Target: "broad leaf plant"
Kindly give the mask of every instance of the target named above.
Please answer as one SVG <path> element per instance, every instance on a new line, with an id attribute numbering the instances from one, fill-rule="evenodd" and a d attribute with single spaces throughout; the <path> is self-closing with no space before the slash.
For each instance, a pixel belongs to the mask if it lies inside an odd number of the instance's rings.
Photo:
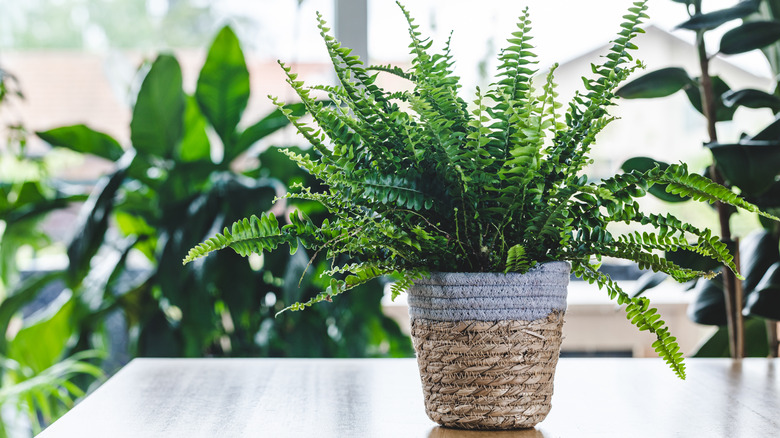
<path id="1" fill-rule="evenodd" d="M 191 250 L 183 262 L 188 263 L 213 251 L 229 247 L 243 255 L 271 251 L 286 243 L 294 253 L 299 245 L 333 259 L 346 254 L 353 262 L 330 268 L 330 287 L 311 300 L 287 307 L 294 311 L 334 297 L 375 277 L 395 275 L 394 297 L 430 271 L 487 272 L 524 272 L 540 262 L 569 261 L 575 274 L 607 291 L 624 308 L 633 325 L 656 334 L 654 348 L 682 379 L 686 372 L 679 346 L 646 297 L 631 298 L 608 275 L 598 270 L 601 257 L 623 258 L 682 281 L 715 274 L 683 268 L 658 256 L 659 251 L 683 248 L 736 268 L 726 247 L 710 230 L 697 228 L 670 215 L 645 214 L 635 200 L 657 183 L 671 193 L 710 203 L 718 201 L 768 216 L 729 190 L 679 165 L 623 173 L 595 183 L 582 173 L 597 134 L 614 119 L 607 110 L 615 99 L 615 87 L 642 64 L 629 54 L 647 8 L 646 1 L 636 1 L 629 10 L 603 63 L 592 67 L 594 78 L 584 78 L 584 89 L 576 94 L 566 109 L 556 99 L 553 65 L 539 91 L 532 81 L 538 71 L 530 35 L 531 25 L 526 9 L 502 52 L 495 82 L 484 92 L 478 89 L 472 106 L 459 96 L 459 78 L 454 75 L 448 41 L 442 53 L 431 53 L 432 40 L 423 37 L 406 9 L 399 4 L 408 22 L 413 60 L 409 71 L 390 66 L 367 67 L 331 36 L 326 23 L 319 15 L 319 27 L 341 85 L 307 87 L 288 66 L 280 62 L 289 82 L 314 120 L 310 123 L 284 109 L 282 101 L 272 99 L 320 155 L 316 160 L 287 150 L 288 157 L 324 183 L 328 189 L 320 193 L 303 186 L 283 197 L 320 201 L 335 219 L 317 224 L 298 212 L 291 213 L 289 223 L 280 227 L 273 213 L 245 219 Z M 389 92 L 376 86 L 377 74 L 390 73 L 409 80 L 412 90 Z M 617 235 L 609 230 L 614 222 L 641 224 L 653 230 Z M 335 105 L 316 103 L 312 93 L 325 91 Z"/>

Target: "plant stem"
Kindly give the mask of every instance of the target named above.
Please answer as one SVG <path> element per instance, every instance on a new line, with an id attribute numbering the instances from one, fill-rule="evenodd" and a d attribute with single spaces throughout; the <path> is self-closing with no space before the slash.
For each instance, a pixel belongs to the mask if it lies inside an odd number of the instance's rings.
<path id="1" fill-rule="evenodd" d="M 729 336 L 729 344 L 732 359 L 744 357 L 744 324 L 741 311 L 742 303 L 740 296 L 741 285 L 730 269 L 724 265 L 723 270 L 723 286 Z M 710 144 L 718 141 L 716 128 L 717 116 L 716 102 L 711 77 L 709 73 L 709 61 L 704 40 L 704 31 L 698 31 L 696 40 L 701 70 L 700 91 L 702 98 L 702 107 L 707 123 L 707 128 Z M 723 240 L 731 241 L 731 233 L 729 220 L 731 213 L 727 205 L 717 202 L 716 207 L 720 224 L 720 233 Z M 710 168 L 710 175 L 714 182 L 724 185 L 724 181 L 714 161 Z M 736 244 L 734 251 L 735 263 L 739 267 L 739 248 Z"/>
<path id="2" fill-rule="evenodd" d="M 778 358 L 778 351 L 780 348 L 780 343 L 778 340 L 778 321 L 774 320 L 766 320 L 767 329 L 769 344 L 769 357 L 774 358 Z"/>

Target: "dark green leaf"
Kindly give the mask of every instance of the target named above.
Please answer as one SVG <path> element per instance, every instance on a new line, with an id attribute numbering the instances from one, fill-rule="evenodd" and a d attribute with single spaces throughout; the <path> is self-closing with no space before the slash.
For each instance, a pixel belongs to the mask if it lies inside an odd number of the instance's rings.
<path id="1" fill-rule="evenodd" d="M 776 209 L 780 206 L 780 182 L 774 182 L 769 189 L 757 196 L 744 196 L 747 201 L 756 205 L 763 210 Z M 773 224 L 768 228 L 773 228 L 777 222 L 770 220 L 766 223 Z M 762 216 L 758 218 L 761 220 Z"/>
<path id="2" fill-rule="evenodd" d="M 690 319 L 699 324 L 723 326 L 727 324 L 726 315 L 726 311 L 724 295 L 722 277 L 719 276 L 710 280 L 700 279 L 697 283 L 694 292 L 696 296 L 695 300 L 689 305 L 688 311 L 688 315 Z"/>
<path id="3" fill-rule="evenodd" d="M 757 196 L 769 189 L 780 171 L 780 144 L 751 143 L 743 144 L 712 144 L 708 145 L 719 168 L 727 182 L 739 188 L 744 196 Z"/>
<path id="4" fill-rule="evenodd" d="M 671 262 L 684 268 L 702 271 L 710 271 L 719 267 L 720 263 L 716 260 L 698 254 L 692 251 L 682 249 L 675 251 L 667 251 L 665 254 L 666 259 Z"/>
<path id="5" fill-rule="evenodd" d="M 661 169 L 667 169 L 669 164 L 646 157 L 633 157 L 622 164 L 621 169 L 626 172 L 634 171 L 645 172 L 657 166 Z M 682 197 L 678 195 L 672 194 L 666 191 L 667 184 L 653 184 L 647 191 L 660 199 L 667 202 L 683 202 L 689 200 L 689 197 Z"/>
<path id="6" fill-rule="evenodd" d="M 184 117 L 184 134 L 178 151 L 178 155 L 181 160 L 187 162 L 193 161 L 210 160 L 210 143 L 206 132 L 207 122 L 201 113 L 195 98 L 191 96 L 186 96 L 186 107 Z"/>
<path id="7" fill-rule="evenodd" d="M 67 148 L 78 152 L 90 154 L 113 161 L 118 159 L 123 155 L 123 150 L 117 141 L 107 134 L 93 130 L 85 125 L 80 124 L 71 126 L 56 128 L 48 131 L 36 132 L 39 137 L 53 146 Z"/>
<path id="8" fill-rule="evenodd" d="M 690 85 L 694 85 L 693 81 L 684 69 L 676 67 L 670 67 L 654 71 L 642 76 L 628 83 L 617 90 L 616 94 L 621 97 L 629 99 L 642 98 L 655 98 L 668 96 Z"/>
<path id="9" fill-rule="evenodd" d="M 759 90 L 751 89 L 744 89 L 737 91 L 730 91 L 726 93 L 721 97 L 726 107 L 732 107 L 743 106 L 751 108 L 770 108 L 774 113 L 780 111 L 780 98 L 774 95 Z"/>
<path id="10" fill-rule="evenodd" d="M 166 158 L 174 151 L 182 137 L 185 98 L 182 88 L 182 79 L 181 70 L 176 59 L 170 55 L 160 55 L 153 64 L 149 72 L 143 82 L 136 101 L 131 122 L 131 140 L 134 148 L 141 153 Z"/>
<path id="11" fill-rule="evenodd" d="M 716 97 L 715 101 L 716 111 L 716 121 L 720 122 L 732 120 L 734 114 L 736 110 L 735 106 L 731 108 L 726 107 L 718 96 L 722 96 L 730 91 L 730 87 L 718 76 L 712 77 L 713 92 Z M 696 110 L 704 115 L 700 90 L 698 86 L 686 87 L 684 90 L 689 100 Z"/>
<path id="12" fill-rule="evenodd" d="M 765 230 L 759 229 L 744 237 L 740 242 L 740 258 L 741 272 L 745 278 L 742 283 L 745 296 L 750 295 L 754 289 L 765 276 L 769 268 L 776 262 L 780 261 L 780 255 L 777 238 Z"/>
<path id="13" fill-rule="evenodd" d="M 249 75 L 242 50 L 236 35 L 227 25 L 220 32 L 215 39 L 208 53 L 207 58 L 199 76 L 195 96 L 203 113 L 212 125 L 222 140 L 225 150 L 225 157 L 235 157 L 233 135 L 248 101 L 250 92 Z"/>
<path id="14" fill-rule="evenodd" d="M 12 317 L 21 310 L 24 305 L 34 300 L 38 295 L 49 283 L 62 279 L 64 271 L 51 271 L 37 274 L 26 279 L 11 290 L 5 298 L 0 303 L 0 328 L 6 329 Z M 0 351 L 6 351 L 6 336 L 0 336 Z"/>
<path id="15" fill-rule="evenodd" d="M 70 204 L 85 201 L 88 197 L 84 195 L 75 195 L 51 199 L 38 198 L 33 200 L 23 198 L 29 192 L 23 189 L 16 201 L 22 205 L 17 205 L 1 219 L 5 221 L 8 228 L 13 224 L 33 219 L 38 219 L 42 216 L 54 210 L 68 207 Z M 33 186 L 36 184 L 29 182 L 24 186 Z"/>
<path id="16" fill-rule="evenodd" d="M 702 14 L 695 14 L 688 20 L 677 27 L 692 30 L 705 29 L 714 29 L 727 22 L 736 19 L 741 18 L 756 12 L 758 8 L 760 1 L 752 0 L 742 0 L 734 6 L 724 9 Z"/>
<path id="17" fill-rule="evenodd" d="M 125 179 L 128 169 L 135 157 L 134 152 L 128 151 L 118 164 L 118 168 L 113 175 L 102 178 L 97 184 L 86 203 L 82 207 L 82 215 L 77 228 L 77 232 L 68 247 L 67 252 L 69 260 L 68 273 L 68 283 L 71 288 L 76 287 L 90 270 L 90 261 L 102 244 L 108 227 L 108 221 L 110 214 L 114 207 L 114 197 Z"/>
<path id="18" fill-rule="evenodd" d="M 45 308 L 30 317 L 21 330 L 8 342 L 7 357 L 28 366 L 36 373 L 40 372 L 53 365 L 61 359 L 69 342 L 73 336 L 77 325 L 72 319 L 77 300 L 69 290 L 65 290 Z"/>
<path id="19" fill-rule="evenodd" d="M 158 188 L 159 200 L 161 204 L 164 208 L 180 208 L 173 204 L 185 200 L 190 197 L 196 195 L 201 191 L 208 187 L 210 178 L 215 170 L 215 166 L 209 161 L 197 161 L 195 162 L 178 162 L 168 173 L 164 183 Z"/>
<path id="20" fill-rule="evenodd" d="M 748 297 L 746 305 L 743 312 L 746 316 L 756 316 L 762 318 L 774 320 L 780 320 L 780 260 L 769 268 L 755 289 Z"/>
<path id="21" fill-rule="evenodd" d="M 725 33 L 722 38 L 720 44 L 720 52 L 729 55 L 742 53 L 761 48 L 780 40 L 780 22 L 776 21 L 752 21 L 743 23 L 743 24 Z"/>

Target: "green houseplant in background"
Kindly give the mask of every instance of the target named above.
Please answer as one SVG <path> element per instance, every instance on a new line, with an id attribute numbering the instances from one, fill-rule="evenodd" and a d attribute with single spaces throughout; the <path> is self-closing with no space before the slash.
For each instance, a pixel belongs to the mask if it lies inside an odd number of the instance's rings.
<path id="1" fill-rule="evenodd" d="M 76 201 L 84 202 L 73 239 L 67 247 L 68 265 L 64 270 L 35 273 L 24 281 L 12 280 L 0 307 L 0 329 L 7 334 L 10 321 L 22 321 L 22 328 L 8 340 L 0 339 L 4 378 L 0 399 L 5 403 L 26 402 L 33 422 L 41 414 L 45 424 L 65 412 L 37 405 L 37 401 L 79 396 L 89 382 L 85 377 L 64 385 L 70 394 L 52 390 L 62 378 L 100 370 L 83 365 L 96 362 L 110 374 L 132 356 L 263 356 L 364 357 L 411 356 L 412 344 L 393 321 L 381 313 L 382 284 L 367 284 L 363 293 L 303 318 L 273 317 L 284 305 L 312 297 L 326 285 L 314 273 L 328 269 L 324 257 L 316 259 L 305 278 L 300 277 L 310 260 L 305 254 L 275 254 L 251 261 L 229 254 L 207 262 L 207 270 L 182 268 L 179 255 L 220 228 L 256 210 L 270 208 L 272 200 L 294 182 L 317 185 L 316 181 L 273 149 L 260 153 L 253 149 L 256 142 L 290 124 L 280 109 L 243 128 L 237 127 L 249 97 L 249 77 L 240 43 L 227 26 L 215 38 L 199 77 L 194 95 L 183 93 L 180 65 L 172 55 L 160 55 L 149 67 L 135 102 L 131 127 L 131 144 L 123 148 L 116 139 L 83 125 L 67 126 L 36 133 L 51 145 L 113 161 L 117 170 L 98 181 L 89 197 L 58 191 L 50 179 L 0 184 L 6 197 L 0 197 L 0 218 L 7 224 L 2 242 L 5 260 L 15 260 L 5 254 L 27 234 L 40 241 L 43 237 L 36 221 L 53 208 L 60 208 Z M 26 316 L 27 309 L 51 288 L 61 292 L 38 315 Z M 314 202 L 296 204 L 313 217 L 324 220 L 329 214 Z M 8 385 L 25 380 L 44 385 L 38 388 Z M 303 104 L 284 107 L 295 114 L 303 114 Z M 212 159 L 212 147 L 222 150 L 222 159 Z M 240 167 L 243 157 L 258 158 L 247 165 Z M 16 204 L 5 203 L 12 194 Z"/>
<path id="2" fill-rule="evenodd" d="M 506 282 L 493 292 L 506 297 L 507 282 L 549 281 L 565 287 L 569 271 L 601 287 L 624 308 L 633 325 L 656 334 L 655 349 L 681 378 L 685 369 L 678 345 L 645 297 L 630 298 L 608 275 L 597 270 L 601 257 L 624 258 L 682 281 L 715 274 L 680 267 L 654 254 L 655 250 L 688 249 L 736 269 L 725 245 L 708 230 L 696 228 L 673 217 L 642 213 L 635 200 L 656 184 L 665 184 L 667 192 L 709 202 L 723 202 L 758 213 L 758 209 L 727 189 L 678 165 L 627 172 L 594 184 L 581 173 L 596 135 L 613 119 L 606 113 L 618 84 L 638 66 L 629 54 L 647 3 L 640 0 L 631 7 L 609 53 L 564 113 L 556 102 L 552 70 L 539 94 L 532 88 L 535 60 L 529 40 L 530 21 L 524 13 L 502 54 L 497 80 L 485 94 L 478 90 L 472 107 L 458 96 L 458 79 L 450 69 L 452 62 L 447 45 L 443 54 L 430 54 L 431 41 L 422 38 L 406 9 L 413 60 L 409 72 L 390 66 L 366 67 L 330 35 L 322 17 L 319 26 L 341 85 L 306 87 L 287 66 L 280 64 L 317 126 L 309 125 L 275 99 L 278 106 L 320 154 L 316 159 L 286 150 L 291 159 L 322 182 L 323 190 L 303 186 L 282 197 L 318 201 L 332 213 L 333 220 L 318 222 L 296 211 L 281 228 L 274 214 L 246 218 L 189 251 L 184 261 L 204 263 L 206 254 L 231 246 L 238 254 L 269 253 L 284 243 L 295 253 L 300 247 L 326 254 L 332 261 L 329 287 L 311 299 L 287 307 L 297 311 L 323 301 L 332 301 L 346 290 L 383 275 L 395 275 L 394 295 L 409 289 L 414 339 L 426 394 L 426 410 L 433 420 L 449 426 L 472 428 L 511 428 L 532 426 L 543 419 L 549 409 L 552 370 L 546 368 L 557 359 L 559 345 L 550 345 L 552 352 L 536 348 L 540 338 L 560 336 L 560 302 L 533 321 L 500 321 L 475 317 L 460 320 L 416 318 L 415 300 L 423 310 L 451 299 L 432 295 L 450 273 L 476 273 L 479 282 L 491 278 Z M 457 347 L 472 348 L 464 339 L 487 339 L 481 328 L 492 324 L 524 327 L 511 335 L 525 339 L 526 345 L 506 345 L 497 338 L 489 338 L 510 351 L 526 351 L 520 359 L 510 353 L 482 359 L 492 364 L 507 360 L 516 368 L 545 367 L 546 379 L 536 395 L 515 397 L 502 408 L 491 404 L 494 394 L 474 394 L 467 388 L 438 390 L 426 372 L 430 350 L 445 350 L 450 343 L 427 337 L 441 323 L 461 323 Z M 385 91 L 375 84 L 376 75 L 385 72 L 407 79 L 413 90 Z M 607 226 L 616 221 L 652 226 L 653 232 L 612 235 Z M 450 358 L 455 375 L 474 368 L 452 348 Z M 326 92 L 335 105 L 330 106 L 314 101 L 312 92 Z M 488 299 L 463 313 L 477 313 L 499 301 Z M 534 293 L 509 305 L 514 307 L 534 306 Z M 530 371 L 508 377 L 518 382 L 528 380 Z M 527 406 L 527 400 L 537 397 L 549 400 Z M 473 376 L 478 380 L 489 379 L 489 372 Z M 557 270 L 557 281 L 543 276 Z M 514 392 L 510 384 L 495 390 Z M 518 392 L 533 391 L 518 383 Z M 416 336 L 416 326 L 426 333 Z"/>
<path id="3" fill-rule="evenodd" d="M 277 165 L 276 153 L 260 154 L 260 165 L 237 171 L 239 159 L 259 140 L 290 123 L 279 109 L 243 129 L 238 126 L 249 98 L 249 74 L 238 39 L 227 26 L 217 36 L 202 67 L 193 96 L 183 92 L 180 66 L 172 55 L 159 55 L 144 78 L 133 110 L 130 147 L 122 148 L 116 140 L 82 125 L 58 128 L 36 134 L 51 144 L 116 161 L 117 171 L 100 181 L 85 205 L 79 231 L 68 248 L 68 285 L 90 297 L 90 317 L 84 320 L 80 341 L 87 344 L 93 334 L 105 335 L 105 319 L 117 310 L 137 336 L 132 339 L 134 353 L 141 356 L 245 356 L 249 355 L 330 356 L 407 355 L 410 348 L 395 324 L 381 314 L 380 293 L 363 294 L 353 303 L 356 307 L 342 309 L 343 319 L 336 320 L 322 313 L 295 324 L 289 319 L 272 319 L 281 304 L 301 299 L 317 290 L 316 278 L 305 277 L 302 289 L 294 288 L 309 258 L 280 255 L 259 259 L 254 266 L 235 255 L 226 254 L 207 263 L 208 269 L 181 268 L 180 254 L 212 232 L 258 209 L 268 209 L 274 197 L 284 192 L 284 183 L 301 180 L 301 173 Z M 143 254 L 151 268 L 137 271 L 128 263 L 132 251 Z M 329 325 L 329 330 L 311 334 L 306 325 Z M 302 104 L 284 107 L 293 114 L 302 114 Z M 323 209 L 303 205 L 317 216 L 323 216 Z M 221 149 L 222 159 L 212 158 L 214 148 Z M 208 131 L 216 133 L 217 139 L 209 139 Z"/>
<path id="4" fill-rule="evenodd" d="M 27 132 L 21 120 L 14 120 L 4 127 L 6 140 L 0 148 L 0 334 L 0 406 L 4 407 L 0 413 L 0 437 L 17 434 L 24 428 L 38 433 L 45 424 L 52 421 L 72 407 L 76 398 L 84 394 L 84 388 L 102 376 L 102 370 L 93 364 L 102 354 L 93 349 L 70 355 L 67 346 L 75 329 L 67 324 L 73 312 L 73 306 L 62 305 L 61 301 L 54 305 L 41 308 L 31 307 L 19 318 L 20 310 L 41 292 L 41 285 L 62 277 L 62 271 L 41 271 L 28 276 L 20 270 L 18 262 L 22 252 L 45 251 L 56 244 L 39 225 L 48 214 L 85 199 L 83 195 L 70 195 L 51 181 L 50 160 L 44 157 L 30 155 L 27 149 Z M 15 76 L 0 68 L 0 107 L 14 114 L 14 105 L 24 98 Z"/>
<path id="5" fill-rule="evenodd" d="M 750 110 L 768 108 L 776 115 L 780 112 L 780 28 L 780 0 L 743 0 L 726 9 L 703 13 L 700 1 L 685 1 L 689 18 L 677 27 L 695 32 L 699 71 L 694 75 L 679 67 L 670 67 L 648 73 L 626 84 L 616 93 L 623 98 L 651 98 L 667 96 L 684 90 L 692 105 L 707 119 L 708 139 L 704 146 L 712 152 L 713 163 L 703 174 L 731 188 L 736 188 L 744 198 L 764 210 L 776 214 L 780 211 L 780 183 L 776 180 L 780 171 L 780 119 L 754 134 L 744 134 L 734 143 L 719 141 L 717 127 L 719 123 L 731 121 L 738 107 L 743 107 Z M 777 355 L 777 322 L 780 318 L 780 228 L 775 221 L 760 220 L 764 229 L 753 232 L 737 245 L 731 241 L 730 219 L 735 211 L 724 204 L 716 204 L 722 235 L 733 246 L 744 271 L 745 279 L 740 281 L 724 269 L 724 275 L 713 279 L 699 279 L 695 286 L 697 295 L 689 311 L 690 317 L 697 323 L 722 327 L 696 352 L 697 356 L 729 356 L 736 357 Z M 712 56 L 705 45 L 704 35 L 709 31 L 741 19 L 741 24 L 725 33 L 721 38 L 717 54 L 731 55 L 762 50 L 775 77 L 774 91 L 768 92 L 754 89 L 732 90 L 727 84 L 727 79 L 709 72 Z M 713 269 L 717 266 L 689 252 L 670 252 L 666 257 L 683 266 L 699 269 Z M 667 164 L 643 157 L 629 159 L 623 166 L 624 170 L 638 169 Z M 673 196 L 650 189 L 665 201 L 682 203 L 688 199 Z"/>

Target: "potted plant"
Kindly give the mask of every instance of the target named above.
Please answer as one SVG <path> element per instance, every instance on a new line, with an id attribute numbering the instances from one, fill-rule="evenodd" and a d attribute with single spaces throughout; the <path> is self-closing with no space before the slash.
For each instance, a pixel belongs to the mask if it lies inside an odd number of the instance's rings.
<path id="1" fill-rule="evenodd" d="M 759 210 L 732 192 L 678 165 L 625 173 L 594 183 L 581 173 L 597 133 L 613 119 L 606 113 L 618 84 L 640 65 L 628 54 L 646 8 L 645 0 L 631 7 L 604 63 L 593 67 L 595 78 L 585 80 L 585 91 L 576 95 L 564 114 L 557 102 L 552 68 L 539 94 L 533 89 L 534 64 L 527 10 L 522 14 L 506 49 L 501 52 L 498 77 L 488 92 L 478 91 L 472 107 L 460 98 L 447 43 L 443 54 L 430 54 L 431 41 L 422 38 L 406 9 L 413 61 L 409 71 L 389 66 L 366 67 L 328 33 L 326 22 L 319 16 L 319 26 L 341 85 L 306 87 L 286 65 L 280 64 L 317 126 L 311 125 L 287 111 L 289 119 L 320 154 L 317 159 L 287 151 L 289 157 L 329 187 L 322 193 L 300 186 L 286 197 L 320 201 L 336 219 L 318 224 L 295 211 L 281 228 L 272 213 L 240 221 L 188 252 L 185 264 L 227 246 L 244 255 L 272 251 L 285 242 L 294 253 L 300 246 L 333 259 L 330 286 L 313 299 L 286 307 L 294 311 L 328 300 L 376 276 L 394 275 L 393 296 L 408 290 L 413 334 L 429 417 L 444 426 L 498 429 L 532 427 L 549 412 L 569 271 L 605 289 L 624 308 L 633 325 L 656 334 L 655 350 L 684 379 L 683 353 L 645 297 L 631 298 L 597 267 L 602 256 L 627 259 L 681 281 L 715 274 L 682 268 L 656 255 L 655 251 L 676 248 L 688 249 L 736 268 L 724 244 L 707 229 L 699 229 L 673 217 L 641 213 L 636 200 L 654 184 L 665 185 L 666 191 L 708 202 L 724 202 L 751 211 Z M 375 85 L 376 75 L 385 72 L 406 78 L 414 89 L 390 92 Z M 614 222 L 640 223 L 655 230 L 616 235 L 607 227 Z M 315 102 L 311 90 L 326 91 L 334 105 Z"/>

